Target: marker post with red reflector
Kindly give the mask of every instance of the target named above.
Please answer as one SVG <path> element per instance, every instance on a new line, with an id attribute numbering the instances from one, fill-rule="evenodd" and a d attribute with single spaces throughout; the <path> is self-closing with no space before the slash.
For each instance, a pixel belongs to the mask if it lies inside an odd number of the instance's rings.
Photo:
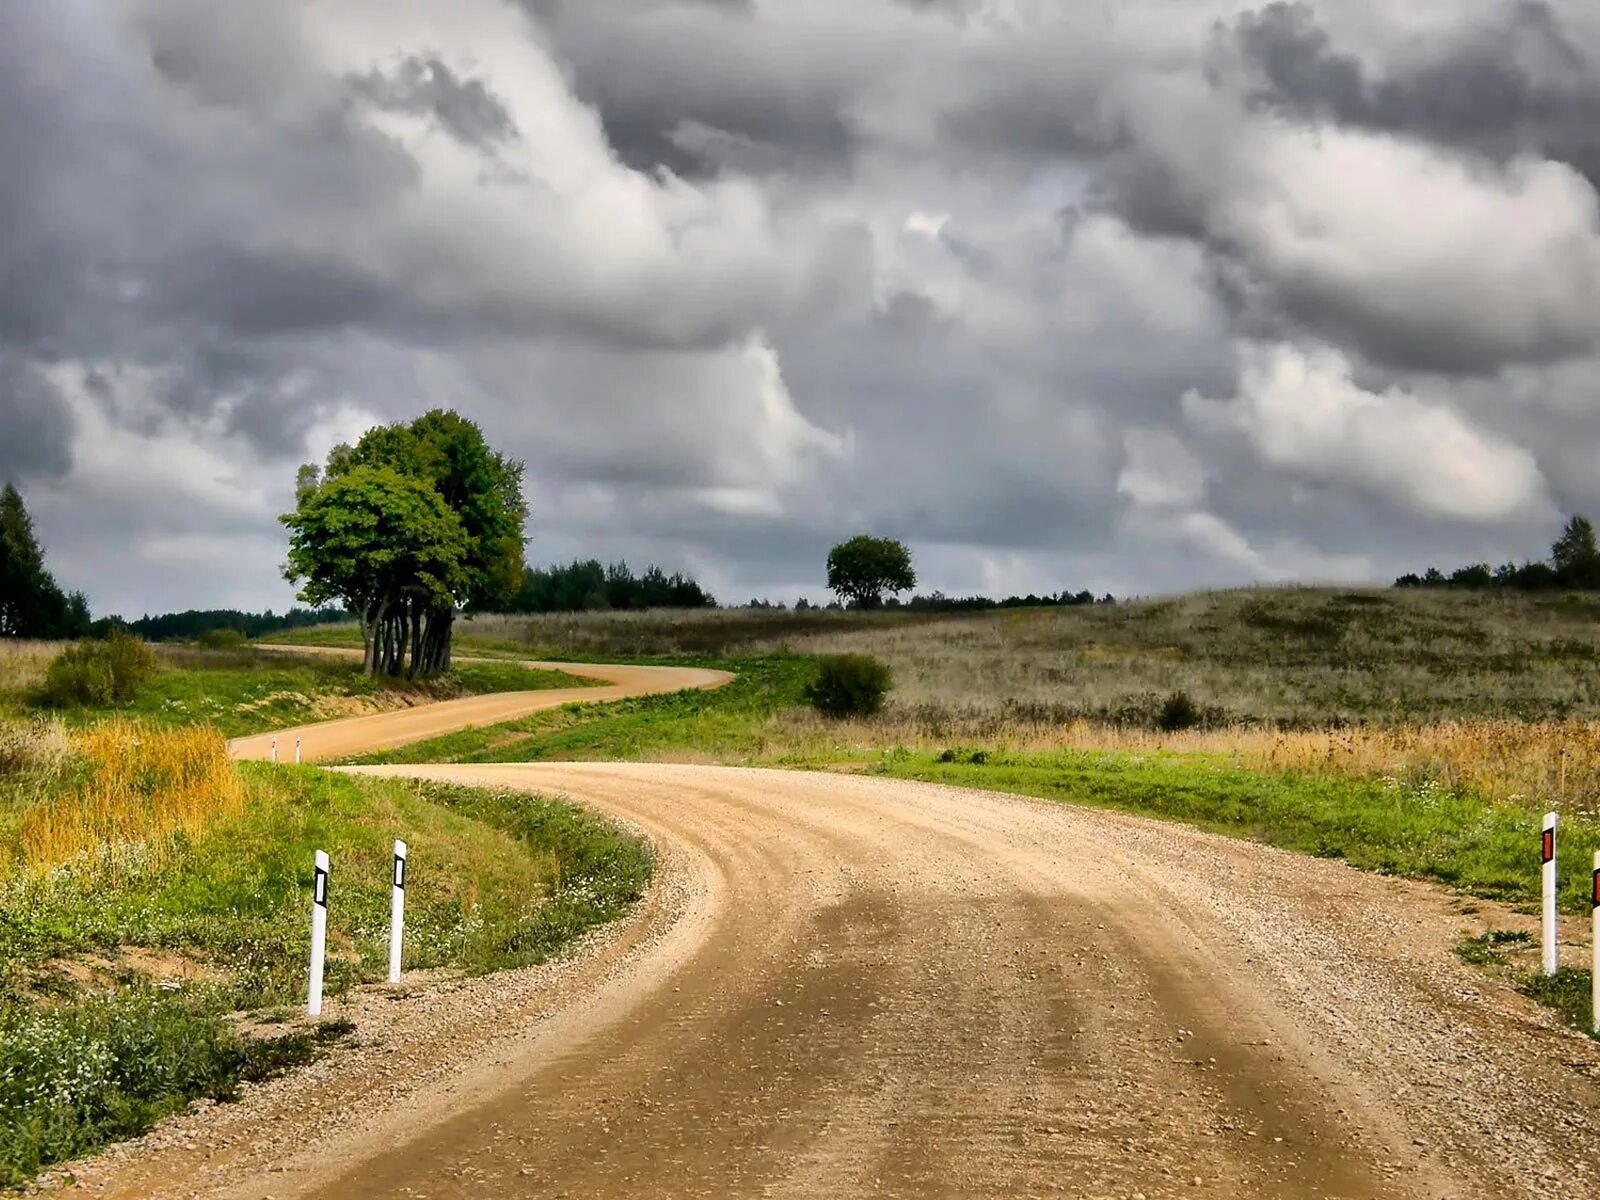
<path id="1" fill-rule="evenodd" d="M 1554 811 L 1544 816 L 1541 844 L 1542 880 L 1542 911 L 1543 975 L 1554 976 L 1558 969 L 1556 909 L 1557 889 L 1556 836 L 1558 816 Z"/>
<path id="2" fill-rule="evenodd" d="M 313 1017 L 319 1016 L 322 1010 L 328 891 L 329 859 L 325 851 L 317 850 L 314 859 L 315 870 L 312 915 L 312 930 L 308 1000 L 308 1014 Z"/>
<path id="3" fill-rule="evenodd" d="M 389 950 L 389 970 L 388 979 L 390 984 L 399 984 L 401 975 L 404 917 L 405 881 L 408 852 L 407 842 L 397 839 L 394 843 L 394 851 L 391 902 L 391 926 Z"/>

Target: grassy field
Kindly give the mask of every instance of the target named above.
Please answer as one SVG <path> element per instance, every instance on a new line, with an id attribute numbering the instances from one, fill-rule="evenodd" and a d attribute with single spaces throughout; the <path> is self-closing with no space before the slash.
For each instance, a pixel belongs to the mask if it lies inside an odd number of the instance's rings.
<path id="1" fill-rule="evenodd" d="M 481 693 L 586 686 L 590 681 L 556 671 L 529 670 L 508 662 L 460 662 L 447 675 L 414 682 L 365 676 L 355 663 L 324 655 L 294 655 L 249 648 L 214 650 L 165 644 L 154 647 L 161 668 L 129 704 L 114 709 L 76 706 L 53 710 L 40 692 L 49 661 L 60 648 L 51 643 L 21 643 L 1 652 L 0 710 L 14 713 L 55 713 L 73 726 L 87 726 L 114 715 L 136 717 L 152 726 L 211 725 L 230 738 L 325 719 Z"/>
<path id="2" fill-rule="evenodd" d="M 303 1003 L 311 852 L 325 848 L 334 862 L 328 985 L 333 993 L 380 976 L 385 965 L 391 840 L 403 836 L 411 846 L 406 967 L 484 971 L 542 960 L 588 928 L 619 916 L 642 891 L 651 869 L 645 845 L 563 803 L 524 795 L 349 778 L 315 770 L 228 764 L 220 735 L 203 729 L 107 728 L 71 734 L 58 725 L 0 726 L 0 1114 L 0 1183 L 21 1183 L 43 1166 L 140 1130 L 199 1096 L 229 1097 L 241 1083 L 308 1059 L 340 1026 L 281 1024 L 287 1010 Z"/>

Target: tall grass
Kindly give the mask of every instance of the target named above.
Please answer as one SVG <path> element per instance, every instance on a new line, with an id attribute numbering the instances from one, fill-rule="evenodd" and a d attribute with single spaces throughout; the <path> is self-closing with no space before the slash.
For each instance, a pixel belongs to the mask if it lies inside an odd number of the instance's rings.
<path id="1" fill-rule="evenodd" d="M 57 642 L 0 638 L 0 693 L 21 693 L 34 688 L 43 682 L 47 669 L 66 643 Z"/>
<path id="2" fill-rule="evenodd" d="M 12 867 L 23 870 L 50 868 L 91 858 L 108 867 L 131 855 L 143 861 L 159 857 L 174 834 L 196 837 L 218 822 L 240 812 L 245 792 L 231 765 L 223 738 L 212 730 L 199 727 L 160 729 L 115 719 L 72 736 L 71 749 L 79 768 L 72 786 L 23 808 L 17 820 L 13 844 L 8 847 Z"/>

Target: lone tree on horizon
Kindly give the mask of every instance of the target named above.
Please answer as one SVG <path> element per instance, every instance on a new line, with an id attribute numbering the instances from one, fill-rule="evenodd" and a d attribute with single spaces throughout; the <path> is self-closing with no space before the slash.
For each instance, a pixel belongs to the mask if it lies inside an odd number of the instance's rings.
<path id="1" fill-rule="evenodd" d="M 279 518 L 292 531 L 285 577 L 303 585 L 299 598 L 313 605 L 340 600 L 361 622 L 366 673 L 417 676 L 449 670 L 456 610 L 475 611 L 506 601 L 522 581 L 527 508 L 520 491 L 524 465 L 491 450 L 477 425 L 453 412 L 435 409 L 413 422 L 372 428 L 355 444 L 335 447 L 323 468 L 308 464 L 299 470 L 296 510 Z"/>
<path id="2" fill-rule="evenodd" d="M 841 598 L 858 607 L 869 609 L 881 606 L 884 594 L 910 590 L 917 585 L 908 548 L 898 540 L 861 534 L 833 547 L 827 559 L 827 586 Z"/>

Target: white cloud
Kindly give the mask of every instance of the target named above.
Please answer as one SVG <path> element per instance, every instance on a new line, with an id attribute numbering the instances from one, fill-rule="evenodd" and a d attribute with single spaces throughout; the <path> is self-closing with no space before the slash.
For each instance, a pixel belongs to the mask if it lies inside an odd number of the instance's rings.
<path id="1" fill-rule="evenodd" d="M 1419 515 L 1471 522 L 1490 522 L 1543 514 L 1551 508 L 1546 485 L 1534 456 L 1524 448 L 1475 425 L 1440 399 L 1427 399 L 1397 386 L 1379 392 L 1365 389 L 1352 378 L 1350 362 L 1337 352 L 1276 345 L 1243 348 L 1240 391 L 1231 401 L 1208 400 L 1191 391 L 1182 400 L 1186 416 L 1197 428 L 1231 429 L 1243 434 L 1263 462 L 1314 481 L 1351 487 L 1397 502 Z"/>

